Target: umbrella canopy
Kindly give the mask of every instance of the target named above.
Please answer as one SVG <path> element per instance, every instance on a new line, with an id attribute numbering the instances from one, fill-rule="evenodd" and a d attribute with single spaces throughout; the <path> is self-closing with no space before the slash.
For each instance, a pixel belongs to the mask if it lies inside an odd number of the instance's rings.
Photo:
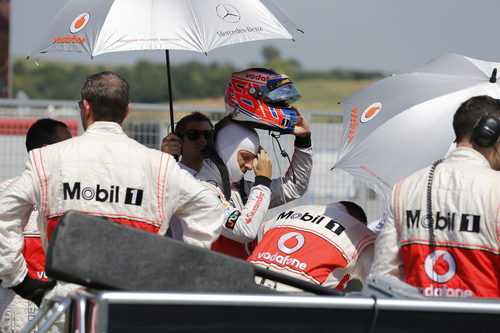
<path id="1" fill-rule="evenodd" d="M 500 68 L 500 64 L 474 59 L 456 54 L 448 54 L 437 58 L 415 72 L 393 76 L 376 82 L 341 101 L 344 110 L 343 133 L 340 152 L 337 161 L 332 169 L 342 169 L 363 181 L 371 188 L 386 199 L 390 197 L 392 186 L 401 179 L 445 156 L 454 145 L 455 137 L 452 124 L 454 114 L 461 103 L 473 96 L 484 95 L 500 98 L 500 87 L 496 81 L 496 69 Z"/>
<path id="2" fill-rule="evenodd" d="M 60 51 L 71 51 L 87 53 L 92 56 L 112 52 L 139 50 L 187 50 L 207 52 L 220 46 L 251 41 L 279 38 L 293 39 L 289 32 L 261 1 L 255 0 L 89 0 L 70 0 L 55 17 L 47 32 L 32 54 Z"/>
<path id="3" fill-rule="evenodd" d="M 272 39 L 294 39 L 285 26 L 290 29 L 296 28 L 289 18 L 274 3 L 272 7 L 278 18 L 258 0 L 91 0 L 70 0 L 55 17 L 46 34 L 30 56 L 56 51 L 88 53 L 91 57 L 101 54 L 113 52 L 138 50 L 187 50 L 206 52 L 221 46 L 252 41 Z M 168 52 L 167 52 L 167 74 L 170 76 Z M 171 86 L 169 81 L 170 97 L 171 101 Z M 173 112 L 171 103 L 171 114 L 173 121 Z"/>

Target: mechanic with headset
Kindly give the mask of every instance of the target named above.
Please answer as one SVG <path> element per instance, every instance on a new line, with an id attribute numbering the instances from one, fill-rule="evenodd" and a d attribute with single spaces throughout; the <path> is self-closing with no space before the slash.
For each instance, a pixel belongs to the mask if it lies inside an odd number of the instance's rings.
<path id="1" fill-rule="evenodd" d="M 500 101 L 487 96 L 476 96 L 462 103 L 454 115 L 453 124 L 457 146 L 446 159 L 438 161 L 431 166 L 418 171 L 394 186 L 384 228 L 376 241 L 375 258 L 370 275 L 392 275 L 418 288 L 422 294 L 429 296 L 466 297 L 500 297 L 500 172 Z"/>
<path id="2" fill-rule="evenodd" d="M 261 225 L 268 209 L 288 202 L 300 197 L 306 192 L 312 167 L 312 158 L 311 135 L 308 123 L 296 108 L 290 105 L 301 97 L 289 77 L 268 69 L 253 68 L 233 73 L 225 91 L 226 111 L 230 114 L 215 126 L 214 135 L 209 139 L 205 152 L 207 157 L 202 168 L 196 177 L 207 182 L 222 201 L 226 209 L 221 237 L 211 246 L 214 250 L 245 259 L 251 254 Z M 272 179 L 272 165 L 267 153 L 260 145 L 260 141 L 254 127 L 282 133 L 292 133 L 295 137 L 295 150 L 288 170 L 283 177 Z M 256 177 L 254 182 L 244 181 L 244 173 L 253 169 Z"/>

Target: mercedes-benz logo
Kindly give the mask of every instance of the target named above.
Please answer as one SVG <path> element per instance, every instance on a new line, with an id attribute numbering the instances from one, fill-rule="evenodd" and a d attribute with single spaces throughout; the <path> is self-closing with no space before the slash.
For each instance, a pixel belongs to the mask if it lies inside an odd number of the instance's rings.
<path id="1" fill-rule="evenodd" d="M 223 20 L 230 23 L 235 23 L 239 21 L 241 17 L 240 13 L 239 12 L 234 6 L 227 4 L 221 4 L 216 7 L 216 9 L 217 15 Z"/>

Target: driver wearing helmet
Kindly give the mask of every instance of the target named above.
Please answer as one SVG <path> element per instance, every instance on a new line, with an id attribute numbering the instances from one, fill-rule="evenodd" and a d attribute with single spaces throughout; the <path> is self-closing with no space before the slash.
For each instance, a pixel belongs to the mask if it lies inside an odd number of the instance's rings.
<path id="1" fill-rule="evenodd" d="M 221 236 L 212 246 L 214 250 L 245 259 L 252 253 L 260 228 L 268 209 L 284 204 L 300 197 L 306 192 L 312 167 L 311 133 L 308 123 L 296 108 L 290 105 L 301 97 L 288 76 L 279 74 L 272 70 L 256 68 L 233 73 L 225 93 L 226 110 L 230 115 L 217 124 L 213 135 L 209 140 L 206 150 L 207 156 L 197 178 L 206 181 L 223 202 L 225 214 Z M 257 133 L 253 128 L 261 128 L 295 135 L 295 148 L 290 167 L 282 178 L 271 179 L 272 170 L 271 161 L 262 147 Z M 244 180 L 244 174 L 253 169 L 256 177 L 254 182 Z"/>

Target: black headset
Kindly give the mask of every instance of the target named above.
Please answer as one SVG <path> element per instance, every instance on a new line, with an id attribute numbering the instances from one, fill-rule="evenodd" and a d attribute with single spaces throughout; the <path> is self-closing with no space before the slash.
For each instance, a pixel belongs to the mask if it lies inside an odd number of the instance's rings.
<path id="1" fill-rule="evenodd" d="M 500 119 L 493 116 L 483 116 L 479 120 L 474 127 L 472 135 L 472 140 L 478 145 L 482 147 L 490 147 L 497 143 L 500 137 Z"/>

